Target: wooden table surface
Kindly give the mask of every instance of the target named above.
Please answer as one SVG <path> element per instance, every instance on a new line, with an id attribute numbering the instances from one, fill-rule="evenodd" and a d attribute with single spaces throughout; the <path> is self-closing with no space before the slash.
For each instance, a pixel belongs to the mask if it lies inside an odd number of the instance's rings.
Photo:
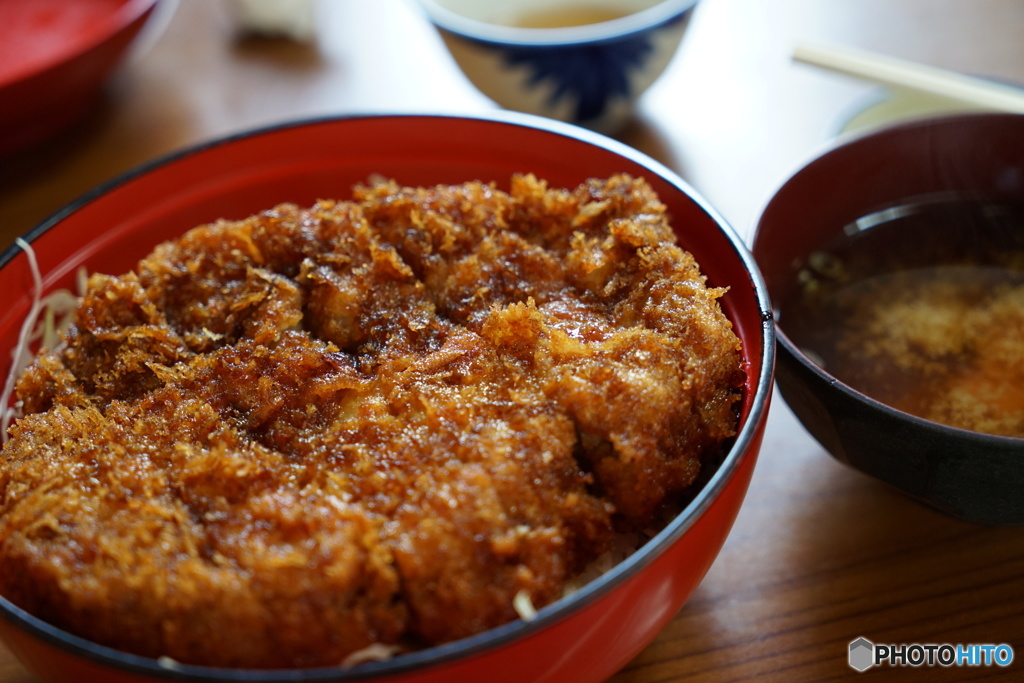
<path id="1" fill-rule="evenodd" d="M 776 396 L 749 495 L 721 555 L 687 605 L 652 644 L 612 680 L 617 683 L 692 680 L 825 680 L 860 675 L 916 680 L 970 680 L 1000 677 L 1024 681 L 1024 529 L 981 529 L 926 509 L 828 457 Z M 324 0 L 317 5 L 317 36 L 311 44 L 239 39 L 230 5 L 223 0 L 167 0 L 160 27 L 115 79 L 102 103 L 71 131 L 31 151 L 0 162 L 0 248 L 78 195 L 135 165 L 192 144 L 239 131 L 293 119 L 352 112 L 487 112 L 495 107 L 467 83 L 411 0 Z M 838 43 L 971 73 L 1024 81 L 1024 1 L 1012 0 L 702 0 L 678 55 L 640 104 L 636 118 L 619 137 L 678 171 L 749 240 L 763 204 L 786 178 L 827 144 L 842 123 L 872 92 L 871 85 L 792 62 L 791 53 L 797 42 Z M 857 674 L 847 665 L 847 644 L 861 636 L 878 643 L 1008 643 L 1017 657 L 1008 668 L 892 668 Z M 6 651 L 0 649 L 0 683 L 34 680 Z"/>

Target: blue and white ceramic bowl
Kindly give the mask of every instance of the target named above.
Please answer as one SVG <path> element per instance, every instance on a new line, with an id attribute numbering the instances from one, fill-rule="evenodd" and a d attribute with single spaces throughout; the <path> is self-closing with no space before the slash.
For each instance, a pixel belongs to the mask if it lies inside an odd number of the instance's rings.
<path id="1" fill-rule="evenodd" d="M 606 133 L 614 133 L 630 118 L 636 99 L 659 77 L 676 53 L 697 0 L 504 0 L 500 2 L 481 2 L 477 0 L 419 0 L 460 68 L 478 89 L 503 107 L 578 124 Z"/>

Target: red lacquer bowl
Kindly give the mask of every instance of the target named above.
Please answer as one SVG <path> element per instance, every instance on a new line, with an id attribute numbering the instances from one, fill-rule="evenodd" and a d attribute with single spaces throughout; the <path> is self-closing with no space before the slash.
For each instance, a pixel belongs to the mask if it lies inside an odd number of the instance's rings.
<path id="1" fill-rule="evenodd" d="M 693 501 L 660 533 L 616 568 L 572 595 L 546 607 L 530 623 L 518 621 L 454 643 L 350 669 L 333 668 L 281 671 L 227 670 L 174 665 L 111 650 L 58 630 L 0 598 L 0 636 L 28 668 L 44 680 L 150 681 L 154 680 L 313 681 L 597 681 L 607 678 L 638 654 L 679 610 L 710 567 L 725 540 L 747 490 L 763 434 L 774 371 L 774 330 L 764 284 L 746 247 L 722 219 L 677 176 L 658 163 L 617 142 L 572 126 L 524 115 L 502 114 L 485 118 L 397 115 L 314 120 L 259 131 L 188 150 L 134 171 L 81 198 L 27 235 L 45 274 L 45 288 L 71 287 L 76 269 L 84 264 L 89 271 L 126 272 L 159 241 L 176 237 L 190 227 L 221 217 L 238 219 L 285 201 L 308 205 L 318 198 L 348 198 L 351 186 L 377 172 L 412 186 L 482 179 L 504 185 L 514 172 L 532 172 L 557 186 L 575 186 L 586 179 L 625 172 L 646 177 L 668 207 L 682 245 L 694 254 L 712 285 L 730 287 L 721 302 L 744 345 L 746 379 L 740 430 L 722 465 Z M 0 291 L 11 293 L 0 318 L 0 357 L 7 361 L 30 303 L 31 274 L 26 256 L 16 246 L 0 256 Z"/>
<path id="2" fill-rule="evenodd" d="M 2 0 L 0 7 L 0 155 L 26 148 L 61 130 L 79 118 L 94 102 L 104 84 L 124 58 L 130 45 L 153 10 L 156 0 Z"/>

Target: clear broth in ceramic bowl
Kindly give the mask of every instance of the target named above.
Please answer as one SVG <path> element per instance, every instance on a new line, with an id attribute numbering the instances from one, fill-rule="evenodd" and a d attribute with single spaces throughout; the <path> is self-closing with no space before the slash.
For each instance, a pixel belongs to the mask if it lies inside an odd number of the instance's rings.
<path id="1" fill-rule="evenodd" d="M 780 320 L 792 342 L 830 374 L 860 392 L 904 412 L 953 427 L 1002 436 L 1024 437 L 1024 204 L 998 204 L 957 198 L 928 200 L 877 212 L 846 227 L 844 238 L 812 254 L 796 271 L 797 284 L 780 304 Z"/>

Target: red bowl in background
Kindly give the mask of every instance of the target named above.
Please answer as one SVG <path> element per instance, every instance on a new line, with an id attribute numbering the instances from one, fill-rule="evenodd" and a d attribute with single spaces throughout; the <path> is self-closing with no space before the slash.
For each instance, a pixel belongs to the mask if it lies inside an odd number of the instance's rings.
<path id="1" fill-rule="evenodd" d="M 351 186 L 378 172 L 406 185 L 430 185 L 480 179 L 506 186 L 513 172 L 531 172 L 557 186 L 574 186 L 590 177 L 604 177 L 623 172 L 646 177 L 668 208 L 682 246 L 694 254 L 712 286 L 729 286 L 721 302 L 743 344 L 746 374 L 740 429 L 721 465 L 693 500 L 662 531 L 628 559 L 577 592 L 539 610 L 536 620 L 514 622 L 457 642 L 348 669 L 335 667 L 281 671 L 227 670 L 172 664 L 114 651 L 56 629 L 0 598 L 0 637 L 31 671 L 44 680 L 152 681 L 157 680 L 272 681 L 443 681 L 458 680 L 579 682 L 604 680 L 638 654 L 676 614 L 710 567 L 725 540 L 746 493 L 762 439 L 773 380 L 775 337 L 765 285 L 746 246 L 725 222 L 672 171 L 627 146 L 579 128 L 525 115 L 503 113 L 485 117 L 391 115 L 311 120 L 253 132 L 187 150 L 131 172 L 81 198 L 26 235 L 39 259 L 46 289 L 72 287 L 76 268 L 122 274 L 161 241 L 176 237 L 193 226 L 222 217 L 236 220 L 285 201 L 307 206 L 319 198 L 349 198 Z M 0 358 L 8 359 L 31 302 L 32 279 L 27 256 L 14 246 L 0 257 L 0 290 L 13 293 L 0 317 Z"/>
<path id="2" fill-rule="evenodd" d="M 65 128 L 86 112 L 123 58 L 141 28 L 152 12 L 157 0 L 3 0 L 0 4 L 0 150 L 2 155 L 26 148 Z"/>

